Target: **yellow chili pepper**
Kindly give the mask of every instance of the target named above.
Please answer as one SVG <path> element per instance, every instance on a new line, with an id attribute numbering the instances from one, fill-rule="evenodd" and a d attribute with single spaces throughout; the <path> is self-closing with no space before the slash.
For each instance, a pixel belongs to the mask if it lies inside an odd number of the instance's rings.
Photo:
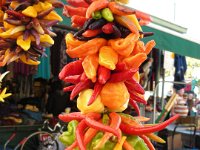
<path id="1" fill-rule="evenodd" d="M 28 58 L 28 56 L 27 58 L 25 54 L 21 54 L 23 55 L 20 55 L 20 60 L 24 63 L 30 65 L 39 65 L 40 63 L 40 61 L 35 61 L 31 59 Z"/>
<path id="2" fill-rule="evenodd" d="M 118 54 L 109 46 L 104 46 L 100 48 L 99 53 L 99 64 L 111 70 L 114 70 L 116 67 L 116 65 L 118 61 Z"/>
<path id="3" fill-rule="evenodd" d="M 65 41 L 67 45 L 67 46 L 71 46 L 73 48 L 77 47 L 85 43 L 85 41 L 80 41 L 76 39 L 75 39 L 72 33 L 68 33 L 65 37 Z"/>
<path id="4" fill-rule="evenodd" d="M 88 107 L 88 102 L 91 96 L 92 96 L 93 90 L 94 89 L 87 89 L 83 91 L 82 91 L 79 96 L 77 100 L 77 106 L 78 108 L 81 112 L 82 113 L 84 114 L 92 112 L 102 113 L 104 110 L 104 106 L 102 102 L 101 101 L 101 97 L 99 96 L 98 95 L 94 102 L 90 105 Z"/>
<path id="5" fill-rule="evenodd" d="M 44 17 L 44 19 L 50 20 L 54 20 L 63 21 L 62 17 L 58 15 L 55 11 L 51 11 L 49 14 Z"/>
<path id="6" fill-rule="evenodd" d="M 158 136 L 152 133 L 150 134 L 146 134 L 146 136 L 152 140 L 156 141 L 155 142 L 161 143 L 165 143 L 167 142 Z"/>
<path id="7" fill-rule="evenodd" d="M 22 35 L 18 37 L 17 40 L 17 45 L 19 45 L 22 49 L 26 51 L 30 49 L 31 44 L 31 40 L 30 36 L 25 40 L 23 40 L 23 35 Z"/>
<path id="8" fill-rule="evenodd" d="M 123 143 L 125 142 L 126 138 L 126 136 L 122 136 L 121 140 L 116 144 L 113 150 L 122 150 Z"/>
<path id="9" fill-rule="evenodd" d="M 52 45 L 54 44 L 54 40 L 47 34 L 43 34 L 45 35 L 40 35 L 40 42 L 46 42 Z"/>
<path id="10" fill-rule="evenodd" d="M 37 13 L 36 9 L 32 6 L 28 6 L 25 10 L 22 11 L 22 15 L 23 14 L 30 17 L 34 18 L 37 17 Z"/>
<path id="11" fill-rule="evenodd" d="M 94 55 L 89 55 L 85 57 L 82 63 L 83 68 L 85 73 L 88 78 L 92 80 L 92 82 L 96 82 L 96 78 L 98 66 L 99 63 L 98 56 L 97 54 L 92 54 Z"/>

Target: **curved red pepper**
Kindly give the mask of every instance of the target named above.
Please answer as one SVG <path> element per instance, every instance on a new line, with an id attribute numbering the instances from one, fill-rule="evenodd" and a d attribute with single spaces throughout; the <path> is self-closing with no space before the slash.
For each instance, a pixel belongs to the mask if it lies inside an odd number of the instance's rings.
<path id="1" fill-rule="evenodd" d="M 140 136 L 144 141 L 149 149 L 150 150 L 155 150 L 154 146 L 153 145 L 149 139 L 147 139 L 149 138 L 144 135 L 140 135 Z"/>
<path id="2" fill-rule="evenodd" d="M 121 82 L 126 80 L 132 78 L 134 74 L 139 70 L 135 69 L 129 69 L 131 70 L 126 70 L 119 72 L 111 74 L 111 76 L 109 80 L 109 82 Z"/>
<path id="3" fill-rule="evenodd" d="M 84 140 L 83 142 L 84 138 L 84 132 L 87 127 L 86 121 L 84 120 L 82 120 L 78 125 L 76 129 L 76 133 L 75 131 L 76 135 L 76 138 L 78 146 L 80 149 L 81 150 L 86 150 L 86 146 L 84 144 Z"/>
<path id="4" fill-rule="evenodd" d="M 133 90 L 140 94 L 145 94 L 145 91 L 141 85 L 132 78 L 131 78 L 127 80 L 126 81 L 125 83 L 128 89 Z"/>
<path id="5" fill-rule="evenodd" d="M 128 89 L 128 91 L 130 95 L 130 99 L 134 100 L 140 103 L 142 103 L 146 105 L 147 104 L 146 100 L 142 98 L 138 95 L 137 96 L 137 92 L 136 94 L 135 92 Z"/>
<path id="6" fill-rule="evenodd" d="M 75 85 L 72 85 L 68 86 L 64 88 L 63 89 L 64 92 L 72 91 L 75 87 Z"/>
<path id="7" fill-rule="evenodd" d="M 90 98 L 87 105 L 91 105 L 97 97 L 101 91 L 103 87 L 103 84 L 99 83 L 100 82 L 96 82 L 94 88 L 94 90 L 91 97 Z"/>
<path id="8" fill-rule="evenodd" d="M 87 19 L 85 17 L 76 15 L 73 15 L 71 18 L 71 20 L 72 24 L 76 24 L 77 26 L 82 27 Z"/>
<path id="9" fill-rule="evenodd" d="M 63 15 L 67 17 L 70 17 L 76 15 L 85 17 L 86 12 L 87 8 L 81 7 L 74 7 L 67 5 L 65 5 L 63 11 Z"/>
<path id="10" fill-rule="evenodd" d="M 64 78 L 64 81 L 69 83 L 76 84 L 80 82 L 81 75 L 71 75 L 73 76 L 68 76 Z"/>
<path id="11" fill-rule="evenodd" d="M 129 99 L 129 103 L 135 110 L 138 115 L 139 117 L 140 115 L 140 110 L 138 105 L 133 99 Z"/>
<path id="12" fill-rule="evenodd" d="M 163 129 L 167 126 L 174 121 L 179 118 L 179 115 L 178 114 L 174 116 L 164 122 L 161 123 L 156 125 L 145 127 L 137 127 L 133 126 L 123 123 L 121 123 L 120 128 L 121 129 L 123 133 L 127 134 L 136 135 L 140 135 L 150 133 L 159 131 Z"/>
<path id="13" fill-rule="evenodd" d="M 90 127 L 101 131 L 108 132 L 112 133 L 113 134 L 118 137 L 119 140 L 121 138 L 120 133 L 116 130 L 112 128 L 109 126 L 103 124 L 88 117 L 86 117 L 85 122 L 86 120 L 86 124 Z"/>
<path id="14" fill-rule="evenodd" d="M 64 78 L 71 75 L 78 75 L 83 73 L 82 60 L 77 60 L 72 62 L 71 62 L 65 65 L 59 74 L 59 79 L 64 80 L 62 79 L 66 79 Z"/>
<path id="15" fill-rule="evenodd" d="M 105 84 L 110 77 L 111 73 L 111 70 L 103 66 L 99 65 L 98 70 L 98 82 L 102 84 Z"/>
<path id="16" fill-rule="evenodd" d="M 72 91 L 70 95 L 70 100 L 73 100 L 81 91 L 90 87 L 92 83 L 91 80 L 87 79 L 84 81 L 82 81 L 77 84 L 76 85 L 75 87 Z"/>
<path id="17" fill-rule="evenodd" d="M 67 0 L 67 3 L 75 7 L 84 7 L 86 8 L 90 5 L 84 1 L 86 0 Z"/>

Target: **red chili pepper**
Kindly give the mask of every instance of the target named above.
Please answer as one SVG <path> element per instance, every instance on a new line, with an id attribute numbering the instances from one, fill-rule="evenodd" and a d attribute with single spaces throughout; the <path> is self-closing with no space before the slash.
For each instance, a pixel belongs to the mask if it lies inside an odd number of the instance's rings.
<path id="1" fill-rule="evenodd" d="M 85 17 L 76 15 L 73 15 L 71 18 L 71 20 L 72 24 L 76 24 L 77 26 L 82 27 L 87 19 Z"/>
<path id="2" fill-rule="evenodd" d="M 78 144 L 76 139 L 71 145 L 64 149 L 67 150 L 74 150 L 77 146 Z"/>
<path id="3" fill-rule="evenodd" d="M 81 114 L 81 112 L 71 112 L 73 113 L 65 114 L 59 114 L 58 118 L 64 122 L 69 122 L 73 120 L 81 121 L 81 120 L 85 119 L 85 115 Z"/>
<path id="4" fill-rule="evenodd" d="M 83 141 L 84 139 L 84 132 L 87 127 L 86 121 L 84 120 L 82 120 L 78 125 L 76 129 L 76 133 L 75 131 L 76 135 L 76 138 L 78 146 L 80 149 L 81 150 L 86 150 L 86 144 L 85 146 Z"/>
<path id="5" fill-rule="evenodd" d="M 21 13 L 13 10 L 6 10 L 6 13 L 9 15 L 16 17 L 16 18 L 21 19 L 26 16 Z"/>
<path id="6" fill-rule="evenodd" d="M 149 149 L 150 150 L 155 150 L 154 146 L 153 145 L 149 139 L 147 139 L 149 138 L 144 135 L 140 135 L 140 136 L 144 141 Z"/>
<path id="7" fill-rule="evenodd" d="M 136 103 L 137 102 L 132 99 L 129 99 L 129 103 L 135 110 L 139 117 L 140 115 L 140 110 L 138 104 Z"/>
<path id="8" fill-rule="evenodd" d="M 89 100 L 87 105 L 91 105 L 97 97 L 101 91 L 103 87 L 103 84 L 102 84 L 98 82 L 96 82 L 94 88 L 94 90 Z"/>
<path id="9" fill-rule="evenodd" d="M 122 138 L 120 137 L 120 133 L 116 130 L 112 128 L 109 126 L 103 124 L 88 117 L 86 117 L 85 122 L 86 120 L 86 124 L 90 127 L 101 131 L 108 132 L 112 133 L 113 134 L 118 137 L 118 139 Z"/>
<path id="10" fill-rule="evenodd" d="M 74 7 L 67 5 L 65 5 L 63 11 L 63 15 L 67 17 L 71 17 L 75 15 L 81 16 L 85 17 L 87 8 L 81 7 Z"/>
<path id="11" fill-rule="evenodd" d="M 105 84 L 110 77 L 111 73 L 111 70 L 103 66 L 99 65 L 98 70 L 98 82 L 102 84 Z"/>
<path id="12" fill-rule="evenodd" d="M 135 69 L 129 69 L 131 70 L 126 70 L 119 72 L 111 74 L 111 76 L 109 80 L 109 82 L 120 82 L 124 81 L 133 77 L 133 75 L 138 71 Z"/>
<path id="13" fill-rule="evenodd" d="M 147 104 L 146 100 L 143 99 L 145 98 L 142 98 L 133 91 L 132 91 L 128 89 L 128 91 L 130 95 L 130 99 L 134 100 L 145 105 Z"/>
<path id="14" fill-rule="evenodd" d="M 72 85 L 68 86 L 64 88 L 63 89 L 64 92 L 72 91 L 75 87 L 75 85 Z"/>
<path id="15" fill-rule="evenodd" d="M 135 14 L 138 19 L 144 20 L 149 22 L 153 21 L 152 20 L 151 16 L 143 12 L 136 10 Z"/>
<path id="16" fill-rule="evenodd" d="M 71 62 L 65 65 L 59 74 L 59 79 L 64 80 L 65 78 L 66 77 L 72 75 L 78 75 L 82 73 L 83 73 L 82 60 L 77 60 L 72 62 Z"/>
<path id="17" fill-rule="evenodd" d="M 68 76 L 64 78 L 64 81 L 69 83 L 76 84 L 80 82 L 81 75 L 71 75 L 73 76 Z"/>
<path id="18" fill-rule="evenodd" d="M 102 32 L 102 31 L 103 30 L 99 29 L 92 30 L 89 29 L 85 31 L 82 35 L 85 37 L 92 37 L 96 36 Z"/>
<path id="19" fill-rule="evenodd" d="M 138 93 L 141 94 L 145 94 L 145 91 L 141 85 L 132 78 L 131 78 L 127 80 L 126 81 L 125 83 L 128 89 L 133 90 Z"/>
<path id="20" fill-rule="evenodd" d="M 127 65 L 123 62 L 118 62 L 116 65 L 116 69 L 114 70 L 119 71 L 123 71 L 127 69 L 126 66 Z"/>
<path id="21" fill-rule="evenodd" d="M 110 34 L 114 32 L 113 25 L 113 23 L 108 23 L 106 24 L 102 27 L 102 31 L 107 34 Z"/>
<path id="22" fill-rule="evenodd" d="M 84 1 L 86 0 L 67 0 L 67 3 L 75 7 L 84 7 L 86 8 L 90 5 Z"/>
<path id="23" fill-rule="evenodd" d="M 123 133 L 127 134 L 136 135 L 140 135 L 150 133 L 159 131 L 163 129 L 167 126 L 174 121 L 179 118 L 179 115 L 178 114 L 174 116 L 164 122 L 161 123 L 156 125 L 145 127 L 137 127 L 133 126 L 123 123 L 120 124 L 120 129 L 121 129 Z"/>
<path id="24" fill-rule="evenodd" d="M 73 89 L 70 95 L 70 100 L 72 100 L 83 90 L 90 87 L 92 83 L 91 80 L 87 79 L 87 80 L 79 82 L 80 83 L 76 84 L 75 88 Z"/>
<path id="25" fill-rule="evenodd" d="M 84 81 L 88 79 L 85 72 L 84 71 L 81 75 L 80 81 Z"/>
<path id="26" fill-rule="evenodd" d="M 111 120 L 110 127 L 111 127 L 116 130 L 119 130 L 119 127 L 121 123 L 121 118 L 117 113 L 113 112 L 112 111 L 109 115 L 109 116 Z M 106 132 L 95 147 L 94 149 L 101 149 L 108 140 L 112 137 L 112 133 L 108 132 Z M 118 140 L 120 140 L 119 138 Z"/>
<path id="27" fill-rule="evenodd" d="M 81 121 L 82 120 L 86 118 L 87 117 L 97 120 L 98 119 L 101 117 L 101 114 L 97 113 L 89 113 L 84 115 L 80 113 L 82 112 L 71 112 L 73 113 L 65 114 L 61 114 L 57 117 L 64 122 L 69 122 L 73 120 Z"/>
<path id="28" fill-rule="evenodd" d="M 86 12 L 86 18 L 90 18 L 91 17 L 93 12 L 100 10 L 107 7 L 109 2 L 107 1 L 109 0 L 98 0 L 93 2 L 92 2 L 89 6 Z"/>

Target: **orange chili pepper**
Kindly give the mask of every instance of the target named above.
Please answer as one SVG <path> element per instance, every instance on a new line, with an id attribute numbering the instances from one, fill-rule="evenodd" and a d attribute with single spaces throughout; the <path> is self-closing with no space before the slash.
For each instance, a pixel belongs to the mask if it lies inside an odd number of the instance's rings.
<path id="1" fill-rule="evenodd" d="M 121 16 L 134 14 L 135 12 L 136 11 L 123 5 L 118 4 L 120 3 L 113 2 L 109 2 L 108 6 L 109 8 L 112 12 L 114 14 Z"/>
<path id="2" fill-rule="evenodd" d="M 66 51 L 69 56 L 73 58 L 75 58 L 80 57 L 78 58 L 84 57 L 88 55 L 94 54 L 97 53 L 102 46 L 106 45 L 107 41 L 105 39 L 101 38 L 97 38 L 90 40 L 83 44 L 75 48 L 68 48 Z"/>
<path id="3" fill-rule="evenodd" d="M 103 30 L 99 29 L 92 30 L 89 29 L 85 31 L 82 35 L 85 37 L 94 37 L 101 33 L 102 31 Z"/>
<path id="4" fill-rule="evenodd" d="M 128 103 L 129 98 L 130 96 L 126 87 L 124 83 L 124 82 L 111 83 L 107 82 L 104 86 L 100 93 L 102 103 L 110 109 L 114 110 L 117 109 L 118 109 L 127 103 Z M 126 108 L 127 107 L 123 108 L 126 109 Z"/>
<path id="5" fill-rule="evenodd" d="M 131 144 L 130 144 L 125 140 L 123 144 L 123 148 L 126 150 L 134 150 L 134 149 Z"/>
<path id="6" fill-rule="evenodd" d="M 131 55 L 136 55 L 138 53 L 144 53 L 145 51 L 145 46 L 143 41 L 137 41 L 133 50 L 133 51 Z"/>
<path id="7" fill-rule="evenodd" d="M 82 63 L 83 68 L 85 73 L 89 80 L 90 79 L 93 81 L 91 82 L 96 82 L 96 78 L 99 61 L 97 60 L 99 59 L 97 54 L 92 54 L 94 55 L 89 55 L 85 57 Z"/>
<path id="8" fill-rule="evenodd" d="M 89 6 L 86 12 L 86 18 L 90 18 L 91 17 L 93 12 L 100 10 L 107 7 L 109 2 L 107 1 L 109 0 L 98 0 L 93 2 L 92 2 Z"/>
<path id="9" fill-rule="evenodd" d="M 139 68 L 140 65 L 146 60 L 147 56 L 145 53 L 140 53 L 136 54 L 136 55 L 125 58 L 123 61 L 126 65 L 128 68 L 131 68 L 135 69 Z"/>
<path id="10" fill-rule="evenodd" d="M 118 61 L 118 54 L 109 46 L 104 46 L 100 48 L 99 53 L 99 63 L 100 65 L 105 67 L 111 70 L 114 70 L 116 67 L 116 65 Z"/>
<path id="11" fill-rule="evenodd" d="M 67 47 L 71 46 L 69 47 L 73 48 L 77 47 L 87 42 L 83 41 L 80 41 L 75 38 L 74 37 L 72 33 L 68 33 L 65 37 L 65 40 Z"/>
<path id="12" fill-rule="evenodd" d="M 110 40 L 109 43 L 115 51 L 119 54 L 123 56 L 127 56 L 126 57 L 130 55 L 132 52 L 135 45 L 135 42 L 139 39 L 139 35 L 131 33 L 132 34 L 130 34 L 125 38 L 124 39 L 122 38 L 114 40 Z"/>
<path id="13" fill-rule="evenodd" d="M 149 40 L 145 46 L 145 53 L 148 55 L 151 51 L 152 49 L 156 44 L 154 40 L 151 40 L 150 42 Z"/>

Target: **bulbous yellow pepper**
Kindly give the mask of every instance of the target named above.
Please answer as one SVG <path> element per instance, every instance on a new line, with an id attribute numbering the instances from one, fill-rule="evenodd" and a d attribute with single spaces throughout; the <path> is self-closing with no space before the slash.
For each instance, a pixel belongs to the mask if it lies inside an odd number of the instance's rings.
<path id="1" fill-rule="evenodd" d="M 97 71 L 99 62 L 98 57 L 98 55 L 96 54 L 92 54 L 94 55 L 89 55 L 85 57 L 82 63 L 83 68 L 85 73 L 88 78 L 92 80 L 92 82 L 96 82 Z"/>
<path id="2" fill-rule="evenodd" d="M 83 91 L 82 91 L 79 96 L 77 100 L 77 106 L 78 108 L 81 112 L 82 113 L 84 114 L 92 112 L 101 113 L 104 111 L 104 106 L 102 102 L 101 101 L 101 97 L 99 96 L 98 95 L 94 102 L 90 105 L 88 107 L 88 102 L 91 96 L 92 96 L 93 90 L 91 89 L 87 89 Z"/>
<path id="3" fill-rule="evenodd" d="M 99 64 L 111 70 L 114 70 L 116 67 L 116 65 L 118 61 L 118 54 L 109 46 L 104 46 L 100 48 L 99 55 Z"/>

